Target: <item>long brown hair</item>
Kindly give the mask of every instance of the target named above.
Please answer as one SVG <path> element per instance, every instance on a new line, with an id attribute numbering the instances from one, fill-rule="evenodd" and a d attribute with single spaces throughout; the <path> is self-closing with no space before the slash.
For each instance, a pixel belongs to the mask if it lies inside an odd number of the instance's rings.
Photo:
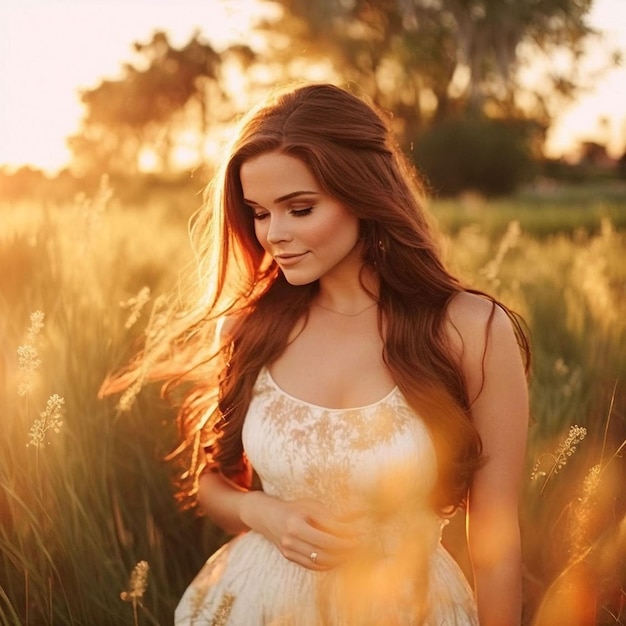
<path id="1" fill-rule="evenodd" d="M 255 237 L 252 213 L 244 204 L 240 176 L 241 164 L 259 155 L 274 151 L 297 157 L 309 168 L 323 190 L 359 217 L 365 263 L 379 278 L 379 323 L 384 341 L 383 359 L 403 395 L 428 426 L 437 451 L 439 470 L 433 502 L 440 511 L 462 505 L 472 476 L 481 461 L 481 440 L 471 420 L 471 406 L 460 369 L 451 351 L 445 330 L 447 304 L 464 288 L 442 265 L 428 217 L 422 205 L 422 188 L 417 175 L 398 148 L 387 120 L 371 104 L 339 87 L 325 84 L 304 86 L 275 94 L 243 119 L 227 160 L 211 185 L 206 206 L 198 215 L 193 230 L 204 292 L 194 313 L 183 318 L 174 334 L 186 352 L 198 348 L 195 367 L 169 367 L 167 387 L 171 389 L 216 355 L 206 351 L 206 336 L 214 331 L 216 319 L 229 314 L 233 322 L 226 344 L 220 347 L 225 365 L 212 377 L 193 376 L 195 382 L 183 399 L 179 414 L 184 442 L 180 450 L 192 451 L 189 478 L 193 478 L 204 464 L 198 452 L 201 445 L 208 449 L 208 464 L 247 486 L 250 476 L 240 436 L 254 384 L 261 368 L 280 356 L 297 321 L 305 317 L 318 287 L 317 282 L 302 286 L 290 286 Z M 528 345 L 516 316 L 503 307 L 513 322 L 522 349 L 528 356 Z"/>

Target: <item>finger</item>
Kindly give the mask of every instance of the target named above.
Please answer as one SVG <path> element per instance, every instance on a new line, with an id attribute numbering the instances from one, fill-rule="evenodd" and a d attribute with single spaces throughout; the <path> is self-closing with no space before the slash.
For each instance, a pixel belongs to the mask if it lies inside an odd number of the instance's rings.
<path id="1" fill-rule="evenodd" d="M 296 539 L 292 539 L 283 542 L 283 552 L 290 552 L 309 556 L 314 552 L 318 555 L 318 559 L 324 557 L 324 561 L 330 561 L 334 562 L 343 560 L 356 552 L 360 545 L 353 542 L 331 542 L 324 545 Z"/>
<path id="2" fill-rule="evenodd" d="M 329 571 L 344 561 L 334 556 L 316 550 L 312 550 L 306 554 L 300 551 L 288 551 L 282 555 L 289 560 L 307 569 L 314 571 Z"/>
<path id="3" fill-rule="evenodd" d="M 351 542 L 353 533 L 349 533 L 349 525 L 341 523 L 328 514 L 320 515 L 314 515 L 309 511 L 295 511 L 290 514 L 285 523 L 284 539 L 299 539 L 312 545 L 330 549 L 341 548 L 341 541 Z"/>
<path id="4" fill-rule="evenodd" d="M 291 537 L 295 542 L 300 541 L 306 547 L 318 548 L 323 552 L 336 553 L 343 554 L 352 552 L 361 545 L 360 537 L 345 532 L 341 535 L 333 534 L 315 527 L 310 526 L 296 536 Z"/>
<path id="5" fill-rule="evenodd" d="M 333 543 L 331 548 L 323 547 L 318 543 L 312 544 L 297 538 L 288 538 L 283 539 L 281 547 L 281 551 L 284 556 L 289 559 L 311 569 L 329 569 L 343 563 L 352 557 L 359 547 L 353 542 L 345 542 Z"/>
<path id="6" fill-rule="evenodd" d="M 357 513 L 348 514 L 340 520 L 320 503 L 315 501 L 306 500 L 292 503 L 294 509 L 286 521 L 286 532 L 284 536 L 288 541 L 299 540 L 327 551 L 349 551 L 360 545 L 361 540 L 365 533 L 365 528 Z"/>
<path id="7" fill-rule="evenodd" d="M 350 538 L 356 535 L 364 534 L 366 531 L 365 521 L 367 518 L 362 512 L 358 511 L 347 512 L 338 517 L 325 512 L 321 513 L 317 511 L 309 515 L 308 520 L 312 526 L 327 533 L 340 537 L 345 537 Z"/>

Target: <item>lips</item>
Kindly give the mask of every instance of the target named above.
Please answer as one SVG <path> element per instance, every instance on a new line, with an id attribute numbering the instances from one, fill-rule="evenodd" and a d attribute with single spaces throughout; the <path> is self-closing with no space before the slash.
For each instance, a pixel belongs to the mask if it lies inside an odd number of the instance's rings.
<path id="1" fill-rule="evenodd" d="M 288 266 L 296 264 L 308 254 L 308 252 L 294 254 L 292 253 L 287 253 L 279 254 L 274 256 L 275 260 L 282 266 Z"/>

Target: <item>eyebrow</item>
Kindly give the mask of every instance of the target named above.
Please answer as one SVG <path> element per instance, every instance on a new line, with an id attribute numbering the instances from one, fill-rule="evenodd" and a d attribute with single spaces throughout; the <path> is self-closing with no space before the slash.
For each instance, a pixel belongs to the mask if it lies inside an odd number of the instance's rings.
<path id="1" fill-rule="evenodd" d="M 319 191 L 310 191 L 302 190 L 300 191 L 295 191 L 277 198 L 274 201 L 275 204 L 279 204 L 300 196 L 303 195 L 319 195 Z M 260 206 L 259 204 L 251 200 L 244 198 L 244 202 L 251 205 Z"/>

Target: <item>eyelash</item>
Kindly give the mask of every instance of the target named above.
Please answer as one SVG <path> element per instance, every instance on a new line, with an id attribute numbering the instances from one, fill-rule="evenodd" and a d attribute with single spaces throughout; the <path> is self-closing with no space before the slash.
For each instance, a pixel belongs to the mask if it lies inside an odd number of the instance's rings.
<path id="1" fill-rule="evenodd" d="M 301 209 L 295 209 L 290 211 L 291 214 L 295 217 L 302 217 L 308 215 L 312 212 L 313 208 L 313 206 Z"/>
<path id="2" fill-rule="evenodd" d="M 290 214 L 294 217 L 303 217 L 310 214 L 314 207 L 308 207 L 303 209 L 294 209 L 290 210 Z M 264 219 L 269 216 L 269 213 L 254 213 L 253 218 L 260 221 Z"/>

